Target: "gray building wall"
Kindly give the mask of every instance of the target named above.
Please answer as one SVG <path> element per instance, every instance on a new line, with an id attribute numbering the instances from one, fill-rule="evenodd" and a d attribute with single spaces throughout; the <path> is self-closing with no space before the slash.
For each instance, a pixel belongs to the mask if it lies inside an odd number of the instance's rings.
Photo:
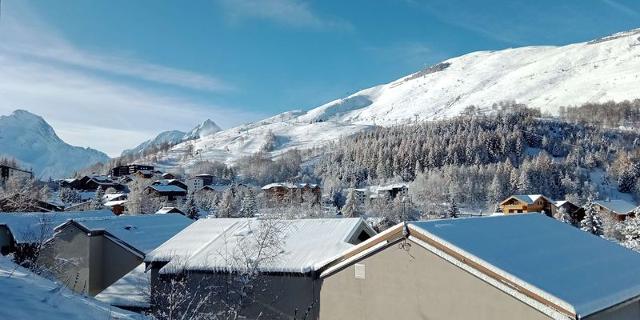
<path id="1" fill-rule="evenodd" d="M 38 261 L 51 270 L 55 278 L 74 291 L 94 296 L 132 270 L 142 262 L 142 258 L 115 243 L 103 235 L 88 236 L 86 232 L 71 224 L 57 232 L 54 238 L 45 245 Z"/>
<path id="2" fill-rule="evenodd" d="M 240 312 L 245 319 L 317 319 L 317 299 L 319 292 L 317 282 L 310 277 L 299 275 L 263 275 L 251 282 L 252 288 L 250 298 L 245 300 Z M 206 301 L 205 307 L 198 312 L 215 313 L 229 309 L 229 305 L 235 305 L 237 296 L 233 293 L 236 288 L 234 280 L 236 276 L 226 273 L 203 273 L 195 272 L 187 275 L 183 292 L 191 296 L 198 295 L 197 301 Z M 174 308 L 179 310 L 178 314 L 187 313 L 189 318 L 194 310 L 186 310 L 184 306 L 171 305 L 167 300 L 170 294 L 170 284 L 171 278 L 178 279 L 179 275 L 161 275 L 157 277 L 152 277 L 152 309 Z M 171 288 L 181 287 L 174 284 Z M 305 313 L 310 314 L 305 317 Z"/>
<path id="3" fill-rule="evenodd" d="M 0 228 L 0 253 L 4 254 L 8 254 L 11 250 L 12 244 L 12 237 L 11 232 L 8 227 L 4 226 L 6 225 L 1 225 Z"/>
<path id="4" fill-rule="evenodd" d="M 622 306 L 612 308 L 596 314 L 585 318 L 585 319 L 590 320 L 635 320 L 640 319 L 640 301 L 634 301 L 636 302 L 620 305 Z"/>
<path id="5" fill-rule="evenodd" d="M 69 225 L 57 233 L 53 239 L 45 244 L 42 250 L 39 258 L 39 262 L 51 270 L 56 279 L 75 292 L 88 293 L 89 289 L 90 270 L 89 268 L 91 240 L 82 230 L 73 225 Z"/>
<path id="6" fill-rule="evenodd" d="M 415 243 L 409 242 L 411 246 L 402 248 L 397 244 L 391 246 L 358 262 L 365 267 L 364 279 L 355 279 L 355 265 L 353 264 L 323 279 L 320 292 L 319 319 L 324 320 L 428 319 L 435 320 L 467 319 L 482 320 L 510 319 L 529 320 L 546 320 L 551 318 L 432 253 Z"/>

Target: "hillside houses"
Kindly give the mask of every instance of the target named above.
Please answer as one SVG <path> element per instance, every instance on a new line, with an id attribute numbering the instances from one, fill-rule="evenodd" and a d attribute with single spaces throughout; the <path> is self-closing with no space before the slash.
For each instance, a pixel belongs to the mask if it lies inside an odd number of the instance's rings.
<path id="1" fill-rule="evenodd" d="M 184 216 L 177 214 L 165 214 L 163 215 L 128 215 L 73 219 L 57 226 L 54 235 L 43 245 L 38 262 L 48 267 L 59 281 L 74 291 L 88 294 L 94 296 L 109 286 L 138 266 L 144 259 L 146 254 L 150 252 L 189 225 L 192 221 Z"/>
<path id="2" fill-rule="evenodd" d="M 355 197 L 359 206 L 364 206 L 374 201 L 393 201 L 398 197 L 402 198 L 404 197 L 408 197 L 408 192 L 409 190 L 407 185 L 402 183 L 395 184 L 380 186 L 371 186 L 363 188 L 359 188 L 353 189 L 354 194 L 355 192 Z"/>
<path id="3" fill-rule="evenodd" d="M 135 164 L 131 164 L 129 165 L 125 165 L 117 166 L 111 169 L 109 174 L 113 177 L 118 177 L 132 175 L 138 172 L 139 171 L 154 171 L 154 166 L 148 165 Z"/>
<path id="4" fill-rule="evenodd" d="M 70 188 L 75 190 L 82 191 L 96 191 L 99 187 L 105 190 L 112 188 L 116 190 L 121 191 L 125 190 L 125 186 L 117 182 L 112 180 L 110 177 L 101 175 L 88 175 L 80 178 L 66 179 L 60 181 L 60 187 Z"/>
<path id="5" fill-rule="evenodd" d="M 504 214 L 517 213 L 528 213 L 537 212 L 544 213 L 550 217 L 555 209 L 553 209 L 555 202 L 543 195 L 536 194 L 538 195 L 513 195 L 503 201 L 499 205 L 500 209 Z"/>
<path id="6" fill-rule="evenodd" d="M 33 173 L 30 171 L 10 166 L 4 165 L 0 165 L 0 184 L 4 183 L 7 180 L 11 178 L 23 178 L 28 179 L 33 177 Z"/>
<path id="7" fill-rule="evenodd" d="M 635 216 L 635 210 L 639 207 L 635 204 L 624 200 L 607 200 L 595 201 L 595 205 L 597 209 L 600 213 L 604 215 L 608 215 L 612 217 L 618 221 L 624 221 L 628 217 Z"/>
<path id="8" fill-rule="evenodd" d="M 321 199 L 321 190 L 319 185 L 307 183 L 273 183 L 265 185 L 261 188 L 266 200 L 269 205 L 275 205 L 290 202 L 302 203 L 303 202 L 314 204 L 319 204 Z"/>
<path id="9" fill-rule="evenodd" d="M 151 185 L 146 188 L 145 191 L 146 194 L 156 197 L 167 203 L 177 203 L 181 202 L 185 199 L 187 195 L 187 191 L 180 187 L 173 185 Z"/>

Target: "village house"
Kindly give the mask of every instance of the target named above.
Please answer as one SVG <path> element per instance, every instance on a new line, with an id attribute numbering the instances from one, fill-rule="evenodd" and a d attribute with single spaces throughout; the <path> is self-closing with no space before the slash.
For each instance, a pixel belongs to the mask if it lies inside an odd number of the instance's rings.
<path id="1" fill-rule="evenodd" d="M 107 210 L 100 210 L 98 211 L 60 212 L 42 213 L 44 212 L 26 212 L 4 213 L 0 214 L 0 253 L 6 255 L 13 252 L 17 260 L 24 260 L 34 249 L 53 236 L 54 228 L 70 219 L 81 218 L 95 218 L 112 216 L 113 214 Z"/>
<path id="2" fill-rule="evenodd" d="M 33 177 L 33 173 L 30 171 L 25 170 L 5 165 L 0 165 L 0 183 L 4 183 L 7 179 L 14 177 L 16 178 L 20 178 L 29 179 Z"/>
<path id="3" fill-rule="evenodd" d="M 571 216 L 572 220 L 577 222 L 582 221 L 585 215 L 585 211 L 584 208 L 577 205 L 569 201 L 565 200 L 561 200 L 559 201 L 555 201 L 552 207 L 552 216 L 558 218 L 559 218 L 560 212 L 563 210 Z"/>
<path id="4" fill-rule="evenodd" d="M 64 205 L 47 201 L 43 201 L 38 199 L 30 199 L 29 203 L 25 204 L 18 194 L 10 194 L 8 195 L 3 195 L 0 198 L 0 212 L 14 212 L 20 210 L 31 212 L 55 212 L 64 211 Z"/>
<path id="5" fill-rule="evenodd" d="M 155 304 L 151 308 L 167 308 L 171 306 L 165 295 L 172 281 L 184 279 L 186 291 L 196 296 L 214 294 L 216 303 L 208 303 L 202 311 L 215 313 L 224 309 L 224 302 L 233 301 L 232 293 L 240 288 L 234 286 L 236 278 L 246 265 L 241 256 L 257 248 L 255 240 L 263 233 L 265 224 L 277 223 L 282 233 L 282 243 L 276 247 L 262 248 L 266 255 L 276 254 L 273 259 L 261 260 L 259 256 L 249 254 L 248 259 L 259 261 L 255 267 L 260 276 L 251 283 L 254 293 L 241 312 L 243 317 L 254 320 L 260 313 L 264 319 L 292 319 L 296 315 L 301 316 L 308 310 L 317 308 L 318 272 L 322 267 L 344 251 L 373 236 L 375 232 L 361 219 L 345 219 L 264 220 L 258 219 L 201 219 L 149 254 L 145 260 L 151 273 L 152 300 Z"/>
<path id="6" fill-rule="evenodd" d="M 371 203 L 375 201 L 392 201 L 399 197 L 402 199 L 408 197 L 408 187 L 406 184 L 398 183 L 399 184 L 394 184 L 382 186 L 372 186 L 361 188 L 353 189 L 355 196 L 357 204 L 362 207 Z"/>
<path id="7" fill-rule="evenodd" d="M 638 207 L 637 205 L 628 201 L 623 200 L 619 199 L 620 200 L 605 200 L 595 201 L 594 203 L 599 213 L 603 215 L 608 215 L 612 217 L 618 221 L 624 221 L 627 217 L 631 216 L 631 217 L 635 216 L 635 211 Z"/>
<path id="8" fill-rule="evenodd" d="M 170 173 L 163 173 L 162 176 L 163 179 L 176 179 L 176 176 L 174 174 Z"/>
<path id="9" fill-rule="evenodd" d="M 128 273 L 142 263 L 146 255 L 189 225 L 193 221 L 177 213 L 164 215 L 126 215 L 95 218 L 75 219 L 70 220 L 56 227 L 54 235 L 44 244 L 38 261 L 49 268 L 56 279 L 74 291 L 94 296 Z"/>
<path id="10" fill-rule="evenodd" d="M 165 202 L 178 203 L 183 201 L 187 195 L 187 191 L 180 187 L 173 185 L 152 185 L 145 188 L 145 192 L 149 195 L 157 197 L 165 201 Z"/>
<path id="11" fill-rule="evenodd" d="M 114 188 L 116 190 L 121 191 L 125 189 L 125 187 L 119 183 L 112 180 L 109 177 L 100 175 L 88 175 L 80 178 L 74 179 L 65 179 L 60 182 L 60 187 L 70 188 L 75 190 L 86 191 L 96 191 L 99 186 L 102 190 L 106 190 L 110 188 Z"/>
<path id="12" fill-rule="evenodd" d="M 319 297 L 319 320 L 348 319 L 356 320 L 417 319 L 445 320 L 454 319 L 493 320 L 498 319 L 539 320 L 562 319 L 625 320 L 640 319 L 640 274 L 633 268 L 617 268 L 612 272 L 612 265 L 640 266 L 640 254 L 540 214 L 523 214 L 405 223 L 391 228 L 347 251 L 322 271 Z"/>
<path id="13" fill-rule="evenodd" d="M 129 200 L 125 199 L 123 200 L 114 200 L 108 201 L 104 203 L 104 207 L 109 208 L 115 216 L 116 215 L 123 215 L 126 210 L 126 205 L 128 201 Z"/>
<path id="14" fill-rule="evenodd" d="M 199 190 L 207 186 L 231 185 L 232 181 L 228 179 L 224 179 L 210 174 L 199 174 L 189 178 L 185 182 L 190 190 Z"/>
<path id="15" fill-rule="evenodd" d="M 129 165 L 124 165 L 115 167 L 110 170 L 111 176 L 112 177 L 117 177 L 126 176 L 134 174 L 139 171 L 143 170 L 150 171 L 154 171 L 154 166 L 148 165 L 131 164 Z"/>
<path id="16" fill-rule="evenodd" d="M 272 183 L 267 185 L 266 185 L 261 188 L 265 196 L 267 203 L 271 205 L 275 205 L 290 202 L 295 202 L 300 203 L 307 202 L 313 204 L 319 204 L 322 196 L 320 186 L 316 184 L 304 183 Z"/>
<path id="17" fill-rule="evenodd" d="M 530 213 L 537 212 L 546 214 L 547 216 L 551 216 L 554 210 L 554 201 L 551 200 L 543 195 L 513 195 L 499 203 L 500 211 L 505 214 L 518 213 Z"/>
<path id="18" fill-rule="evenodd" d="M 176 207 L 162 207 L 155 213 L 158 214 L 165 214 L 174 213 L 184 215 L 186 214 L 183 211 Z"/>
<path id="19" fill-rule="evenodd" d="M 157 180 L 152 183 L 152 185 L 170 185 L 179 187 L 185 190 L 189 190 L 187 185 L 181 181 L 176 179 L 163 179 L 161 180 Z"/>

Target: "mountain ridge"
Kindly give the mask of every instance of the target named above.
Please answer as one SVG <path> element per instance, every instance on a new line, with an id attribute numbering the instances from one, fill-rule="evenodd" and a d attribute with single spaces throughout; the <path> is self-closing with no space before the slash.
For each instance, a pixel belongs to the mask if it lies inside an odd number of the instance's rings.
<path id="1" fill-rule="evenodd" d="M 640 97 L 640 29 L 634 29 L 589 41 L 561 46 L 534 46 L 491 51 L 478 51 L 445 60 L 430 67 L 389 82 L 361 90 L 349 96 L 331 101 L 307 111 L 288 111 L 263 120 L 221 131 L 209 136 L 179 143 L 157 160 L 165 167 L 188 166 L 198 161 L 184 157 L 185 152 L 195 149 L 199 160 L 212 160 L 230 163 L 246 155 L 265 150 L 264 146 L 275 140 L 275 144 L 268 152 L 273 157 L 293 148 L 306 149 L 322 146 L 340 137 L 367 130 L 373 127 L 450 118 L 462 114 L 468 106 L 478 107 L 480 111 L 491 112 L 499 104 L 508 101 L 525 104 L 551 114 L 558 114 L 561 106 L 572 106 L 596 102 L 632 100 Z"/>
<path id="2" fill-rule="evenodd" d="M 8 156 L 16 159 L 24 167 L 33 169 L 35 176 L 42 178 L 60 178 L 68 176 L 77 170 L 83 169 L 95 163 L 108 161 L 109 157 L 102 152 L 91 148 L 86 148 L 69 145 L 60 138 L 55 131 L 42 117 L 21 109 L 17 109 L 9 115 L 0 115 L 0 156 Z"/>

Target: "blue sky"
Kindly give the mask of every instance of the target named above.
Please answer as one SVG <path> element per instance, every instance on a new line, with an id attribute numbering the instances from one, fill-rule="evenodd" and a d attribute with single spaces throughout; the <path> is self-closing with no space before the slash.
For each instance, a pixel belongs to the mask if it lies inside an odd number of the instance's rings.
<path id="1" fill-rule="evenodd" d="M 2 0 L 0 23 L 0 114 L 8 114 L 12 109 L 23 108 L 42 115 L 51 123 L 62 138 L 73 144 L 93 147 L 114 155 L 164 130 L 177 129 L 186 130 L 209 117 L 225 128 L 293 109 L 307 109 L 377 84 L 388 82 L 442 60 L 477 50 L 492 50 L 529 45 L 559 45 L 588 40 L 616 32 L 640 27 L 640 2 L 621 0 L 524 1 L 400 0 L 307 1 L 299 0 L 194 0 L 190 1 L 118 0 L 65 0 L 59 1 Z"/>

